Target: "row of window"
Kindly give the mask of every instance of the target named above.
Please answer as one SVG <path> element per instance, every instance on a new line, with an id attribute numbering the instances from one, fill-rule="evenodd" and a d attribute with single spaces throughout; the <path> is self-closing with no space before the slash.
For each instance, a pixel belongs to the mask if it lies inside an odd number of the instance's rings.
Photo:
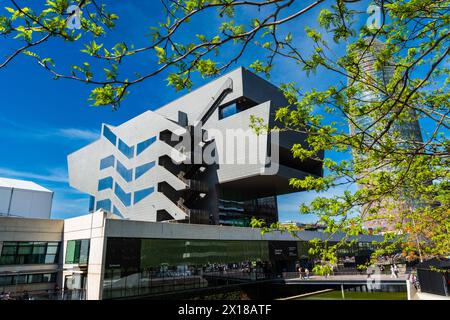
<path id="1" fill-rule="evenodd" d="M 57 273 L 45 273 L 43 274 L 28 274 L 16 275 L 0 276 L 0 286 L 7 286 L 19 284 L 27 284 L 48 283 L 52 283 L 56 282 L 57 277 Z"/>
<path id="2" fill-rule="evenodd" d="M 136 155 L 138 155 L 148 148 L 152 144 L 156 141 L 156 137 L 152 137 L 146 140 L 139 143 L 135 146 L 129 146 L 122 140 L 115 135 L 108 126 L 103 126 L 103 136 L 114 145 L 114 146 L 118 148 L 120 152 L 130 159 L 135 156 L 135 149 L 136 151 Z"/>
<path id="3" fill-rule="evenodd" d="M 58 262 L 59 242 L 3 242 L 0 258 L 0 265 L 29 264 L 53 264 Z"/>
<path id="4" fill-rule="evenodd" d="M 112 155 L 100 160 L 100 170 L 102 170 L 110 167 L 114 167 L 115 162 L 116 164 L 116 170 L 125 181 L 130 182 L 133 180 L 133 169 L 127 169 L 125 165 L 123 165 L 119 160 L 115 161 L 114 155 Z M 136 167 L 134 177 L 135 181 L 136 180 L 155 166 L 155 162 L 153 161 L 148 163 L 147 163 L 140 166 Z M 101 189 L 100 182 L 99 182 L 99 191 L 103 190 L 105 189 Z"/>
<path id="5" fill-rule="evenodd" d="M 66 264 L 78 264 L 87 265 L 89 256 L 90 239 L 85 239 L 83 240 L 71 240 L 67 242 L 65 261 Z"/>
<path id="6" fill-rule="evenodd" d="M 119 184 L 115 183 L 114 193 L 126 208 L 127 207 L 131 206 L 132 200 L 132 193 L 127 193 L 121 188 Z M 154 192 L 154 187 L 150 187 L 134 192 L 133 204 L 137 204 L 144 199 Z M 96 205 L 97 210 L 102 209 L 109 211 L 111 210 L 112 203 L 110 199 L 105 199 L 97 201 L 97 207 Z M 112 189 L 112 178 L 106 178 L 99 181 L 99 190 L 102 190 L 110 188 Z"/>

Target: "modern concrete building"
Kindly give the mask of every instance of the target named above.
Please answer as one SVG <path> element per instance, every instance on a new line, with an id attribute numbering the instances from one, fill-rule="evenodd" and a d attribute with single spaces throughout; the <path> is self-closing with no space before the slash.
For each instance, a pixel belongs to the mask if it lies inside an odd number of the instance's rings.
<path id="1" fill-rule="evenodd" d="M 181 293 L 189 294 L 207 290 L 214 292 L 219 287 L 229 284 L 247 283 L 278 278 L 289 272 L 296 276 L 298 265 L 312 269 L 315 259 L 308 254 L 309 240 L 316 239 L 338 241 L 341 236 L 337 234 L 332 236 L 317 231 L 301 231 L 294 234 L 279 231 L 262 234 L 260 229 L 237 227 L 151 222 L 124 220 L 102 209 L 91 214 L 64 220 L 46 220 L 0 217 L 0 291 L 10 292 L 19 298 L 25 289 L 33 296 L 44 299 L 87 299 L 91 300 L 170 296 Z M 358 240 L 352 247 L 345 247 L 340 255 L 344 261 L 349 255 L 358 263 L 365 262 L 373 249 L 370 244 L 375 240 L 381 241 L 380 237 L 362 235 L 347 240 Z M 53 291 L 57 286 L 64 291 Z"/>
<path id="2" fill-rule="evenodd" d="M 0 217 L 0 292 L 10 292 L 12 293 L 28 291 L 32 294 L 37 293 L 44 293 L 48 290 L 54 290 L 56 285 L 62 282 L 61 274 L 62 258 L 60 254 L 60 245 L 63 240 L 64 228 L 64 220 L 59 220 L 41 219 L 10 217 Z"/>
<path id="3" fill-rule="evenodd" d="M 280 89 L 241 67 L 227 74 L 154 111 L 148 111 L 118 126 L 104 124 L 100 139 L 68 156 L 69 177 L 71 186 L 91 195 L 90 211 L 105 209 L 124 219 L 147 221 L 174 221 L 199 224 L 211 224 L 247 226 L 253 216 L 263 219 L 269 224 L 278 220 L 277 195 L 300 191 L 289 187 L 288 179 L 292 177 L 322 176 L 321 162 L 294 160 L 290 150 L 294 143 L 305 144 L 305 135 L 287 131 L 257 134 L 250 127 L 254 118 L 270 126 L 275 125 L 274 114 L 278 107 L 288 105 Z"/>
<path id="4" fill-rule="evenodd" d="M 0 216 L 12 216 L 30 218 L 35 218 L 50 219 L 53 196 L 53 192 L 33 182 L 28 181 L 4 178 L 0 178 Z"/>

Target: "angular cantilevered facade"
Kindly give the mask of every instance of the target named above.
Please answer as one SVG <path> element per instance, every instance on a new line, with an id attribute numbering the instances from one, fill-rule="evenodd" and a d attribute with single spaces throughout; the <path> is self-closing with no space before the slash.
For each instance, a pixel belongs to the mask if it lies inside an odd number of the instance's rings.
<path id="1" fill-rule="evenodd" d="M 293 158 L 290 149 L 295 142 L 305 145 L 305 134 L 286 131 L 269 133 L 263 132 L 256 133 L 250 126 L 256 121 L 271 126 L 275 124 L 274 115 L 278 107 L 287 106 L 287 101 L 277 87 L 243 68 L 239 68 L 154 111 L 148 111 L 118 126 L 104 124 L 100 139 L 68 156 L 69 178 L 72 187 L 91 195 L 90 211 L 105 209 L 125 219 L 147 221 L 174 221 L 201 224 L 214 224 L 246 226 L 252 217 L 261 218 L 270 223 L 278 220 L 277 195 L 299 191 L 289 187 L 289 177 L 322 176 L 322 163 L 313 160 L 301 162 Z"/>

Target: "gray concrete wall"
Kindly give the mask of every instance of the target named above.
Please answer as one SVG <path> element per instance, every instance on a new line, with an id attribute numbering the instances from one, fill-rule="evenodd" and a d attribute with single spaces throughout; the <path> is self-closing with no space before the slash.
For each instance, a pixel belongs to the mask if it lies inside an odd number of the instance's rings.
<path id="1" fill-rule="evenodd" d="M 328 239 L 329 235 L 321 232 L 313 231 L 301 231 L 297 233 L 295 237 L 288 232 L 284 232 L 276 231 L 262 234 L 261 229 L 210 225 L 202 225 L 169 223 L 145 222 L 119 220 L 113 220 L 107 219 L 105 226 L 105 237 L 143 238 L 166 239 L 172 239 L 233 240 L 245 240 L 252 241 L 259 240 L 282 241 L 308 241 L 314 239 Z M 373 236 L 363 235 L 358 237 L 361 241 L 370 242 L 376 239 L 381 242 L 381 237 Z M 338 234 L 330 239 L 337 240 L 341 239 L 342 235 Z"/>

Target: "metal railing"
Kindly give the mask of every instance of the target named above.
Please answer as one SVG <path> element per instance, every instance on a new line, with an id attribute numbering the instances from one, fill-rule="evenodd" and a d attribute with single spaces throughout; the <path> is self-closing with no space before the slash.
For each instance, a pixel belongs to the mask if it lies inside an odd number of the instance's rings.
<path id="1" fill-rule="evenodd" d="M 7 292 L 0 296 L 0 300 L 86 300 L 86 289 L 73 289 L 71 290 L 44 290 L 26 291 L 9 293 Z"/>

